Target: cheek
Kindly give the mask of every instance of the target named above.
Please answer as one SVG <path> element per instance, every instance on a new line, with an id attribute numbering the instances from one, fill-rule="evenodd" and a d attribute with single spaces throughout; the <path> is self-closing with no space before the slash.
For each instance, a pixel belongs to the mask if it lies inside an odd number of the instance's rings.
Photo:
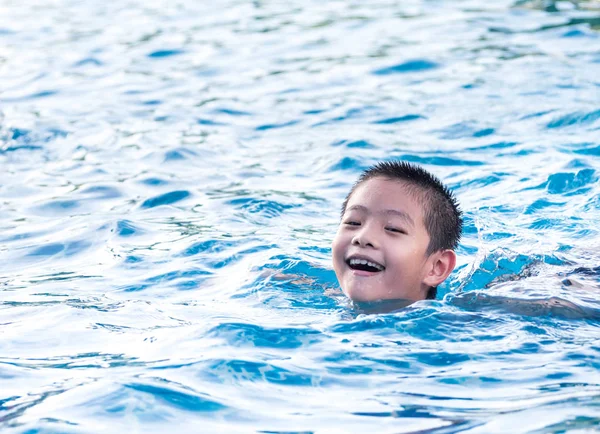
<path id="1" fill-rule="evenodd" d="M 345 240 L 347 237 L 341 227 L 339 227 L 332 241 L 332 249 L 338 249 L 344 246 L 345 242 Z"/>
<path id="2" fill-rule="evenodd" d="M 332 242 L 332 265 L 338 279 L 339 280 L 342 267 L 343 257 L 344 254 L 341 245 L 339 234 L 336 235 Z"/>
<path id="3" fill-rule="evenodd" d="M 394 279 L 400 279 L 404 277 L 413 270 L 416 265 L 414 260 L 415 256 L 414 249 L 410 248 L 406 248 L 395 252 L 391 261 L 394 265 L 392 269 L 393 271 L 392 275 Z"/>
<path id="4" fill-rule="evenodd" d="M 332 254 L 334 262 L 335 262 L 336 257 L 340 255 L 342 245 L 342 241 L 340 232 L 338 231 L 333 239 L 331 249 L 332 247 Z"/>

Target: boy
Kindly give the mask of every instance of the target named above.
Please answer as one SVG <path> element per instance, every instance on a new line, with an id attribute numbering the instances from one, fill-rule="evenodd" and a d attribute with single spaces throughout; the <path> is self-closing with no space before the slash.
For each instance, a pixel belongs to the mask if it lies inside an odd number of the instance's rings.
<path id="1" fill-rule="evenodd" d="M 413 301 L 435 298 L 438 285 L 446 279 L 455 267 L 456 255 L 454 251 L 458 245 L 462 228 L 461 212 L 454 196 L 436 177 L 420 167 L 406 162 L 393 161 L 380 163 L 363 172 L 343 203 L 341 222 L 332 245 L 333 266 L 340 285 L 345 294 L 354 301 L 368 301 L 401 299 Z"/>

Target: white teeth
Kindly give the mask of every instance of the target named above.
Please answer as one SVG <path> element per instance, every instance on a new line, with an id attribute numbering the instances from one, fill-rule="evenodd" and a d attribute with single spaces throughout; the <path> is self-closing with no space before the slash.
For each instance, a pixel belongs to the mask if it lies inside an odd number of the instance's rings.
<path id="1" fill-rule="evenodd" d="M 367 265 L 375 268 L 380 271 L 382 271 L 383 269 L 384 268 L 380 265 L 369 261 L 364 259 L 350 259 L 349 262 L 350 265 L 358 265 L 362 264 L 363 265 Z"/>

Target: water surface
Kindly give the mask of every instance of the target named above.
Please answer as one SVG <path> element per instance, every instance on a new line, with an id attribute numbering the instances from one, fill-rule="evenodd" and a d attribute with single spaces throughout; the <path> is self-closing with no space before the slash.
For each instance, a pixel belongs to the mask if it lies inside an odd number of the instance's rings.
<path id="1" fill-rule="evenodd" d="M 0 8 L 0 427 L 6 433 L 213 432 L 388 432 L 393 433 L 590 432 L 600 424 L 600 186 L 600 7 L 597 2 L 442 0 L 357 2 L 193 1 L 108 3 L 61 0 L 40 4 L 7 0 Z M 341 201 L 360 171 L 383 159 L 402 159 L 424 165 L 456 191 L 466 217 L 458 269 L 440 289 L 438 298 L 398 309 L 381 306 L 353 306 L 340 293 L 329 261 Z"/>

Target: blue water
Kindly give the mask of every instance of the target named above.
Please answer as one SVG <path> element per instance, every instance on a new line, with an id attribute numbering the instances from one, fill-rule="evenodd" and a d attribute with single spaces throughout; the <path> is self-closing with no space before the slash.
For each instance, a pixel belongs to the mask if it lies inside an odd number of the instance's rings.
<path id="1" fill-rule="evenodd" d="M 10 433 L 219 432 L 407 433 L 590 432 L 600 428 L 600 9 L 598 1 L 415 0 L 333 1 L 112 2 L 60 0 L 42 3 L 6 1 L 0 7 L 0 431 Z M 382 159 L 403 159 L 424 165 L 456 191 L 466 217 L 458 267 L 433 300 L 410 305 L 352 305 L 339 291 L 330 263 L 330 248 L 343 198 L 361 170 Z"/>

